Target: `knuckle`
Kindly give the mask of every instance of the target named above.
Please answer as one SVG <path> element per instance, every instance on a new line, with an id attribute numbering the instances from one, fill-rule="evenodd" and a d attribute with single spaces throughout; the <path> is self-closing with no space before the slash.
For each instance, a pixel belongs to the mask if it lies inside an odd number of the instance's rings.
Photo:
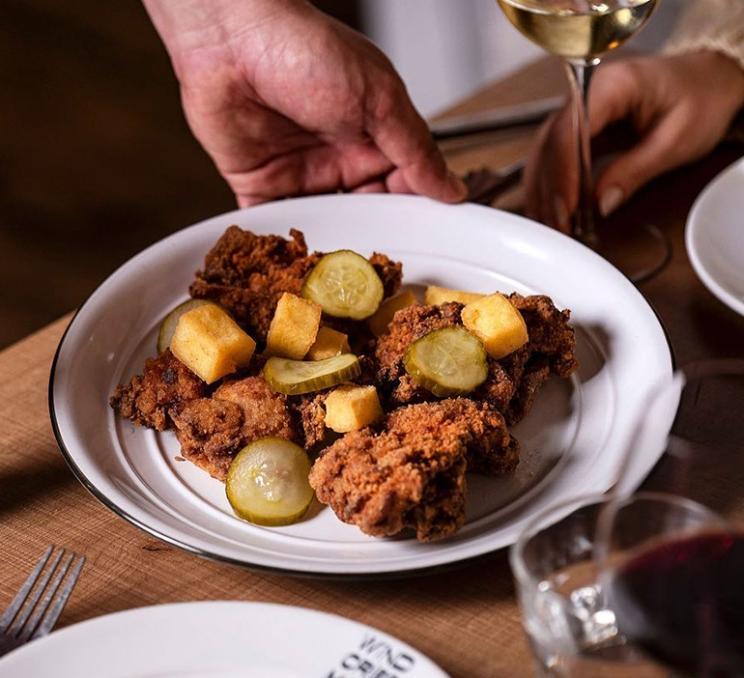
<path id="1" fill-rule="evenodd" d="M 399 78 L 393 73 L 382 70 L 375 76 L 373 93 L 368 113 L 376 120 L 384 120 L 389 117 L 397 115 L 404 104 L 405 89 Z"/>

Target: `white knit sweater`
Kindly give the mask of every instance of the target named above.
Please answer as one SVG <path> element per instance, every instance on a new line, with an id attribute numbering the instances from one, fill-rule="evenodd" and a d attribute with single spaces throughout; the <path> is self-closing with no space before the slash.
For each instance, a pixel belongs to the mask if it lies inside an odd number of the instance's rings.
<path id="1" fill-rule="evenodd" d="M 668 54 L 677 54 L 703 50 L 715 51 L 730 57 L 744 69 L 744 0 L 689 0 L 689 7 L 684 11 L 676 28 L 665 47 L 664 52 Z"/>

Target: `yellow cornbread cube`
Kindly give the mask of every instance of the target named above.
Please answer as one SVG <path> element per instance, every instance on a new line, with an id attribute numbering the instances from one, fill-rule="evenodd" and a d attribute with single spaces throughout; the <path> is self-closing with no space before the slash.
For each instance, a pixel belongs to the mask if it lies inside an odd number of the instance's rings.
<path id="1" fill-rule="evenodd" d="M 448 302 L 457 302 L 467 304 L 476 301 L 484 296 L 483 294 L 451 289 L 435 286 L 427 286 L 425 293 L 425 303 L 428 305 L 439 305 Z"/>
<path id="2" fill-rule="evenodd" d="M 386 333 L 395 313 L 399 310 L 417 304 L 418 302 L 414 294 L 409 291 L 405 291 L 385 301 L 373 315 L 368 320 L 368 326 L 375 336 L 380 336 Z"/>
<path id="3" fill-rule="evenodd" d="M 335 432 L 342 433 L 359 430 L 372 423 L 384 414 L 383 412 L 375 386 L 342 385 L 338 387 L 328 395 L 325 401 L 325 425 Z"/>
<path id="4" fill-rule="evenodd" d="M 179 319 L 170 344 L 171 352 L 193 372 L 207 383 L 211 383 L 249 363 L 255 349 L 256 344 L 223 309 L 213 304 L 205 304 L 183 314 Z"/>
<path id="5" fill-rule="evenodd" d="M 306 357 L 308 360 L 321 360 L 337 356 L 343 353 L 350 353 L 351 351 L 346 334 L 337 331 L 325 326 L 319 328 L 315 341 L 308 351 Z"/>
<path id="6" fill-rule="evenodd" d="M 275 356 L 298 360 L 303 359 L 316 339 L 320 324 L 322 310 L 318 304 L 290 293 L 284 293 L 279 300 L 267 336 L 267 354 Z"/>
<path id="7" fill-rule="evenodd" d="M 521 314 L 504 295 L 496 293 L 471 302 L 464 307 L 461 313 L 463 323 L 467 329 L 480 338 L 489 355 L 495 359 L 499 359 L 508 355 L 525 344 L 529 339 L 527 327 Z"/>

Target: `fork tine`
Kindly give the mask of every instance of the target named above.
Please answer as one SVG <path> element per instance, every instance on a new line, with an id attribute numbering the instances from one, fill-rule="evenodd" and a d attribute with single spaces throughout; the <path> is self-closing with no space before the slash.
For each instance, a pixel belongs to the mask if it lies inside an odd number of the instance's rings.
<path id="1" fill-rule="evenodd" d="M 25 623 L 37 603 L 51 576 L 57 567 L 59 562 L 65 551 L 63 549 L 58 552 L 49 568 L 43 573 L 36 586 L 27 598 L 27 603 L 19 612 L 13 624 L 8 628 L 7 633 L 12 636 L 20 634 Z"/>
<path id="2" fill-rule="evenodd" d="M 18 640 L 25 642 L 29 639 L 39 623 L 42 616 L 46 611 L 70 566 L 76 554 L 71 553 L 57 570 L 51 583 L 44 592 L 43 596 L 35 607 L 31 616 L 23 629 L 18 636 Z"/>
<path id="3" fill-rule="evenodd" d="M 44 616 L 40 624 L 33 634 L 31 638 L 36 639 L 49 633 L 59 617 L 76 584 L 85 561 L 85 556 L 79 556 L 78 559 L 60 592 L 53 604 Z"/>
<path id="4" fill-rule="evenodd" d="M 49 546 L 44 553 L 26 580 L 17 593 L 13 600 L 0 618 L 0 634 L 7 631 L 37 580 L 41 572 L 45 566 L 53 550 L 53 546 Z"/>

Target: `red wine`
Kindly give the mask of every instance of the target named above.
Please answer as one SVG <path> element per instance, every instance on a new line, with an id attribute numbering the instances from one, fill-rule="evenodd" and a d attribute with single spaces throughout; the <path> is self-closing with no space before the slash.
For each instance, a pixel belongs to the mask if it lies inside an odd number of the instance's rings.
<path id="1" fill-rule="evenodd" d="M 619 568 L 609 587 L 610 605 L 615 612 L 620 630 L 633 642 L 666 666 L 690 675 L 720 678 L 744 675 L 744 534 L 720 533 L 707 533 L 676 541 L 662 543 L 633 558 Z"/>

